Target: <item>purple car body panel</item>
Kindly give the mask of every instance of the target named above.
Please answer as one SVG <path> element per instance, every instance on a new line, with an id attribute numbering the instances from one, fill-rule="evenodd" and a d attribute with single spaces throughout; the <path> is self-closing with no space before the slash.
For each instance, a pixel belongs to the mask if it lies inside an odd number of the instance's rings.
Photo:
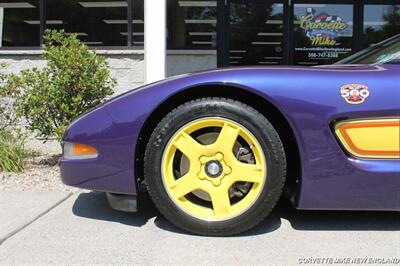
<path id="1" fill-rule="evenodd" d="M 332 129 L 332 123 L 339 120 L 355 118 L 400 117 L 400 65 L 387 65 L 355 66 L 351 65 L 307 68 L 293 67 L 254 67 L 222 69 L 191 74 L 175 77 L 134 90 L 109 101 L 96 109 L 84 115 L 71 124 L 63 140 L 91 145 L 98 149 L 100 156 L 96 159 L 77 161 L 61 159 L 62 181 L 69 185 L 90 189 L 117 193 L 134 194 L 139 193 L 135 178 L 135 151 L 141 129 L 152 112 L 162 103 L 177 93 L 201 85 L 228 85 L 235 88 L 252 92 L 262 97 L 279 109 L 292 128 L 297 142 L 301 161 L 301 171 L 300 182 L 295 204 L 300 209 L 394 210 L 400 210 L 400 160 L 363 160 L 352 158 L 345 153 L 336 139 Z M 369 87 L 371 94 L 363 104 L 353 105 L 346 103 L 340 94 L 340 86 L 352 83 L 360 83 Z"/>

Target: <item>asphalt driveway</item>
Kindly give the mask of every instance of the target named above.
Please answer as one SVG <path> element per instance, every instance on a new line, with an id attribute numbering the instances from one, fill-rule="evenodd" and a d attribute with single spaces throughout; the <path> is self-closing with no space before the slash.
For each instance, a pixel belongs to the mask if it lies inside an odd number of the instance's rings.
<path id="1" fill-rule="evenodd" d="M 242 265 L 266 264 L 271 265 L 326 264 L 336 259 L 337 264 L 361 265 L 360 259 L 375 259 L 375 263 L 389 262 L 393 265 L 400 265 L 400 213 L 388 212 L 298 211 L 284 201 L 280 202 L 273 214 L 257 228 L 243 235 L 235 237 L 219 238 L 192 236 L 178 230 L 162 218 L 147 196 L 139 200 L 140 212 L 133 214 L 123 213 L 111 210 L 108 206 L 104 194 L 91 192 L 81 194 L 10 192 L 1 194 L 0 201 L 1 212 L 0 249 L 0 265 L 19 264 L 69 264 L 90 265 L 97 264 L 159 264 L 186 265 L 190 264 L 205 265 L 215 264 Z"/>

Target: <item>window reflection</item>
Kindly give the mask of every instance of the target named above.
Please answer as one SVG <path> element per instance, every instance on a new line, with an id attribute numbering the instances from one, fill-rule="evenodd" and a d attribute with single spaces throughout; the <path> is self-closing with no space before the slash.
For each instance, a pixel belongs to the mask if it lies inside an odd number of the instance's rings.
<path id="1" fill-rule="evenodd" d="M 76 33 L 81 41 L 92 46 L 127 46 L 127 1 L 115 1 L 105 0 L 93 2 L 74 0 L 63 1 L 57 0 L 46 0 L 46 27 L 52 29 L 63 29 L 67 34 Z M 143 20 L 133 22 L 143 24 Z"/>
<path id="2" fill-rule="evenodd" d="M 364 10 L 364 23 L 365 45 L 366 46 L 376 43 L 395 35 L 400 33 L 400 5 L 365 5 Z"/>
<path id="3" fill-rule="evenodd" d="M 283 59 L 283 4 L 269 1 L 233 1 L 230 5 L 230 41 L 229 64 L 233 66 L 248 65 L 274 65 L 281 64 Z"/>
<path id="4" fill-rule="evenodd" d="M 38 46 L 40 41 L 40 29 L 39 16 L 40 18 L 39 4 L 39 0 L 27 0 L 23 1 L 9 0 L 0 0 L 0 47 L 31 46 Z"/>
<path id="5" fill-rule="evenodd" d="M 167 37 L 167 43 L 168 49 L 180 49 L 184 48 L 189 49 L 216 49 L 217 42 L 216 44 L 217 6 L 217 1 L 196 1 L 188 0 L 190 1 L 168 0 L 167 3 L 167 26 L 168 30 Z"/>
<path id="6" fill-rule="evenodd" d="M 139 46 L 143 47 L 144 45 L 144 0 L 132 0 L 132 19 L 133 17 L 132 26 L 132 46 Z"/>

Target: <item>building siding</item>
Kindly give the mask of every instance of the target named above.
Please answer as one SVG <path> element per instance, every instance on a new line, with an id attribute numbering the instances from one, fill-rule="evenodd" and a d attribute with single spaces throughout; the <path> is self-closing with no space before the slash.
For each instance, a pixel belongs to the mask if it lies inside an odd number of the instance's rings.
<path id="1" fill-rule="evenodd" d="M 116 95 L 132 89 L 134 89 L 144 84 L 144 54 L 108 54 L 104 55 L 108 60 L 111 76 L 117 80 L 117 84 L 114 90 Z M 0 56 L 0 64 L 4 64 L 5 66 L 2 70 L 2 72 L 7 74 L 12 73 L 18 73 L 25 69 L 29 69 L 34 67 L 41 68 L 47 63 L 42 59 L 40 54 L 33 55 L 21 54 L 4 54 Z"/>

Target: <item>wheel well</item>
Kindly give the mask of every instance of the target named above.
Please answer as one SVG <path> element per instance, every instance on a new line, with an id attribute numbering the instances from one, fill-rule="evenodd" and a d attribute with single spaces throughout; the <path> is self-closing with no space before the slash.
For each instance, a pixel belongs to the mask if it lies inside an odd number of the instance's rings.
<path id="1" fill-rule="evenodd" d="M 139 137 L 139 143 L 135 146 L 138 147 L 136 154 L 136 167 L 135 172 L 139 185 L 143 180 L 143 163 L 144 155 L 147 143 L 154 129 L 163 117 L 164 117 L 177 106 L 191 100 L 207 97 L 223 97 L 228 98 L 242 102 L 254 108 L 266 117 L 273 125 L 277 131 L 283 143 L 286 155 L 287 165 L 287 175 L 284 192 L 285 196 L 294 202 L 301 174 L 301 166 L 299 150 L 293 131 L 286 119 L 276 107 L 264 98 L 256 94 L 244 89 L 230 86 L 220 85 L 209 85 L 194 87 L 176 94 L 170 97 L 157 108 L 150 116 L 145 123 Z"/>

